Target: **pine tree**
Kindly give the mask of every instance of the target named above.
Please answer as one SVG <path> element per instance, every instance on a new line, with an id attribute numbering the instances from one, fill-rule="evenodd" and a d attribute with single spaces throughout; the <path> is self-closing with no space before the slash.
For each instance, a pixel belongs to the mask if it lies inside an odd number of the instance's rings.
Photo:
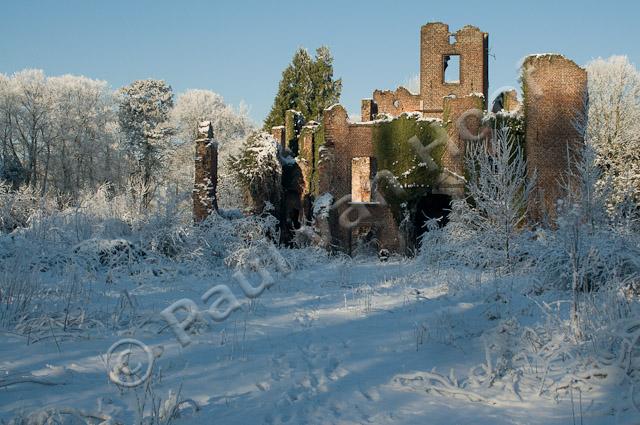
<path id="1" fill-rule="evenodd" d="M 302 48 L 298 49 L 294 55 L 291 64 L 283 71 L 277 94 L 270 112 L 265 120 L 264 129 L 269 132 L 271 127 L 284 124 L 285 112 L 290 109 L 298 110 L 308 119 L 319 121 L 325 108 L 339 101 L 342 85 L 341 79 L 333 80 L 333 58 L 327 46 L 322 46 L 316 50 L 315 59 L 310 56 L 306 49 Z"/>

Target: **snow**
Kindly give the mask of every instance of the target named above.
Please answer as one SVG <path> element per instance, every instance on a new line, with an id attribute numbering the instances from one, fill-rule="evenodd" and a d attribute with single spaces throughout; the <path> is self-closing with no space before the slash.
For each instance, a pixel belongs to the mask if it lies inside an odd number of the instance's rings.
<path id="1" fill-rule="evenodd" d="M 238 210 L 222 210 L 197 227 L 192 224 L 190 197 L 180 200 L 165 192 L 146 210 L 135 201 L 140 197 L 130 189 L 115 193 L 106 185 L 66 205 L 0 184 L 0 422 L 14 424 L 198 424 L 202 423 L 259 424 L 460 424 L 638 424 L 640 377 L 640 247 L 637 224 L 628 210 L 609 211 L 609 189 L 595 167 L 600 150 L 586 147 L 567 182 L 576 186 L 558 206 L 556 227 L 532 229 L 518 224 L 525 209 L 519 199 L 526 184 L 524 162 L 492 139 L 492 148 L 485 151 L 466 150 L 474 162 L 468 179 L 445 168 L 442 175 L 457 184 L 465 183 L 472 205 L 459 198 L 452 202 L 447 227 L 436 219 L 428 219 L 415 258 L 354 254 L 328 253 L 314 245 L 330 245 L 320 237 L 319 220 L 300 226 L 301 248 L 274 247 L 273 240 L 280 228 L 272 213 L 280 205 L 267 203 L 262 215 L 244 215 Z M 290 157 L 278 161 L 279 147 L 271 135 L 262 133 L 248 147 L 257 165 L 246 174 L 296 160 Z M 616 167 L 634 162 L 623 148 L 636 132 L 631 124 L 612 145 L 617 147 Z M 589 113 L 590 136 L 601 144 L 610 129 L 595 110 Z M 138 378 L 153 364 L 147 385 L 127 388 L 115 378 L 138 368 Z M 607 67 L 625 63 L 592 63 L 589 83 L 608 85 Z M 124 341 L 146 349 L 132 352 L 127 364 L 113 370 L 112 360 L 124 352 L 115 349 Z M 313 217 L 326 219 L 334 198 L 327 192 L 314 200 Z M 624 124 L 638 122 L 636 109 L 626 108 Z M 178 332 L 187 318 L 194 322 L 182 333 Z M 637 84 L 632 74 L 628 86 Z"/>
<path id="2" fill-rule="evenodd" d="M 315 199 L 313 206 L 313 217 L 320 217 L 327 218 L 329 214 L 330 209 L 334 199 L 330 193 L 324 193 Z"/>
<path id="3" fill-rule="evenodd" d="M 192 343 L 184 348 L 155 316 L 160 309 L 184 297 L 195 298 L 213 285 L 232 282 L 230 269 L 172 271 L 166 276 L 147 277 L 137 285 L 127 278 L 117 280 L 105 291 L 104 281 L 90 282 L 96 308 L 110 309 L 125 290 L 135 302 L 140 320 L 128 329 L 107 329 L 68 339 L 59 335 L 58 350 L 52 340 L 28 344 L 24 337 L 5 332 L 2 336 L 0 368 L 4 371 L 0 418 L 7 420 L 19 412 L 57 406 L 70 406 L 88 412 L 99 412 L 130 424 L 135 414 L 135 389 L 120 391 L 107 380 L 102 356 L 109 346 L 125 336 L 133 337 L 162 352 L 156 361 L 163 380 L 154 382 L 158 396 L 165 398 L 171 390 L 196 403 L 199 410 L 185 409 L 177 423 L 202 423 L 214 418 L 218 423 L 233 424 L 260 423 L 425 423 L 464 423 L 473 416 L 473 423 L 510 424 L 566 424 L 572 421 L 572 406 L 568 395 L 535 396 L 536 389 L 523 382 L 501 392 L 499 383 L 493 388 L 462 389 L 451 383 L 475 367 L 486 363 L 485 340 L 493 332 L 510 332 L 495 316 L 502 314 L 505 282 L 478 271 L 443 268 L 424 274 L 424 265 L 416 261 L 394 260 L 386 263 L 370 260 L 333 260 L 296 270 L 287 276 L 278 274 L 275 286 L 252 305 L 245 300 L 241 310 L 224 322 L 199 326 L 191 332 Z M 611 382 L 593 383 L 594 391 L 582 394 L 582 408 L 586 424 L 605 424 L 615 420 L 606 409 Z M 543 320 L 533 300 L 518 291 L 507 293 L 520 320 L 530 323 Z M 455 283 L 480 282 L 463 291 L 455 291 Z M 618 417 L 619 423 L 633 423 L 635 417 L 629 412 Z M 527 276 L 519 276 L 517 285 L 527 285 Z M 49 382 L 53 387 L 36 383 Z"/>
<path id="4" fill-rule="evenodd" d="M 211 121 L 203 121 L 199 123 L 199 125 L 198 129 L 200 133 L 204 133 L 205 134 L 208 132 L 209 128 L 212 124 Z"/>
<path id="5" fill-rule="evenodd" d="M 557 53 L 539 53 L 535 54 L 531 54 L 525 57 L 526 59 L 531 58 L 539 59 L 540 58 L 546 58 L 559 57 L 564 58 L 565 56 L 561 54 Z"/>

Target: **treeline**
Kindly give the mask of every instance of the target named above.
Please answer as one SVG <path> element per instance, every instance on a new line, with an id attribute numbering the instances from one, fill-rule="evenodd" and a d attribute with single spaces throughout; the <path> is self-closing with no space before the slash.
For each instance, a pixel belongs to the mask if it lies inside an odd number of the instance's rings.
<path id="1" fill-rule="evenodd" d="M 118 90 L 112 90 L 105 81 L 70 75 L 50 77 L 40 70 L 25 70 L 10 76 L 0 74 L 0 182 L 6 190 L 28 189 L 40 196 L 51 194 L 74 201 L 82 191 L 92 191 L 105 183 L 115 192 L 122 191 L 136 184 L 147 205 L 160 189 L 190 193 L 192 186 L 193 152 L 193 137 L 198 120 L 212 120 L 222 151 L 232 150 L 237 140 L 244 139 L 253 126 L 248 117 L 246 108 L 235 109 L 225 103 L 220 95 L 206 90 L 190 90 L 175 98 L 172 88 L 162 80 L 140 80 Z"/>

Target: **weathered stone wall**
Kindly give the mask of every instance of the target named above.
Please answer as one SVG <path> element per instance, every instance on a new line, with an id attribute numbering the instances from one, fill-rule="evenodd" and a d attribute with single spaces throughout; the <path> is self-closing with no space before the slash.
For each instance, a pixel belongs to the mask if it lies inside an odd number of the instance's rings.
<path id="1" fill-rule="evenodd" d="M 315 159 L 314 138 L 315 132 L 318 126 L 316 123 L 311 125 L 306 125 L 302 128 L 298 142 L 299 148 L 298 156 L 303 158 L 311 164 L 315 164 Z"/>
<path id="2" fill-rule="evenodd" d="M 499 93 L 494 100 L 491 109 L 492 113 L 498 113 L 502 111 L 511 112 L 518 111 L 521 107 L 521 103 L 518 99 L 516 89 L 512 89 L 510 90 L 506 90 Z"/>
<path id="3" fill-rule="evenodd" d="M 420 96 L 423 102 L 422 110 L 428 113 L 437 113 L 443 111 L 443 98 L 449 95 L 464 96 L 474 93 L 482 93 L 486 98 L 488 94 L 488 34 L 472 26 L 465 26 L 454 34 L 450 34 L 448 25 L 441 23 L 428 23 L 421 28 L 420 62 Z M 444 57 L 448 55 L 460 55 L 460 81 L 456 84 L 444 82 Z M 450 43 L 450 35 L 455 35 L 455 41 Z"/>
<path id="4" fill-rule="evenodd" d="M 314 195 L 332 193 L 334 205 L 324 223 L 332 244 L 350 252 L 357 238 L 367 234 L 377 238 L 379 248 L 401 251 L 406 245 L 391 207 L 379 201 L 368 184 L 384 158 L 376 158 L 376 152 L 380 153 L 381 140 L 387 151 L 400 152 L 392 136 L 403 135 L 404 127 L 393 127 L 374 120 L 376 115 L 383 113 L 397 117 L 406 112 L 420 112 L 422 116 L 444 120 L 436 133 L 429 133 L 430 138 L 437 141 L 445 140 L 446 147 L 437 165 L 444 170 L 431 185 L 432 194 L 445 194 L 454 198 L 464 196 L 465 150 L 469 143 L 478 143 L 490 137 L 492 129 L 482 125 L 488 91 L 488 34 L 468 25 L 452 34 L 445 23 L 430 23 L 421 28 L 420 51 L 420 94 L 416 95 L 401 87 L 394 91 L 375 90 L 373 98 L 361 100 L 361 123 L 349 122 L 346 110 L 338 104 L 324 111 L 322 124 L 305 125 L 304 117 L 294 111 L 286 111 L 285 127 L 274 127 L 271 134 L 297 157 L 296 163 L 288 166 L 286 172 L 291 174 L 291 185 L 282 185 L 288 201 L 282 215 L 288 222 L 308 220 L 303 211 L 309 212 Z M 578 147 L 583 137 L 573 126 L 576 117 L 584 112 L 586 87 L 586 73 L 574 63 L 557 55 L 528 57 L 523 66 L 524 102 L 521 106 L 514 89 L 502 93 L 497 107 L 508 112 L 524 109 L 526 123 L 526 152 L 530 174 L 537 169 L 538 179 L 536 189 L 530 201 L 530 216 L 538 220 L 545 215 L 553 216 L 554 203 L 561 194 L 559 180 L 568 171 L 567 147 Z M 444 57 L 460 55 L 460 79 L 457 83 L 445 82 Z M 381 139 L 381 129 L 397 128 Z M 209 209 L 215 209 L 215 197 Z"/>
<path id="5" fill-rule="evenodd" d="M 312 121 L 304 126 L 305 118 L 298 112 L 291 110 L 286 112 L 284 127 L 272 127 L 272 133 L 275 137 L 279 137 L 286 142 L 286 146 L 295 156 L 295 163 L 286 163 L 283 167 L 283 189 L 285 201 L 279 214 L 281 222 L 281 236 L 283 241 L 290 241 L 294 230 L 311 218 L 311 207 L 315 190 L 313 177 L 316 160 L 316 135 L 320 127 L 318 123 Z"/>
<path id="6" fill-rule="evenodd" d="M 351 160 L 355 157 L 373 157 L 372 134 L 373 123 L 349 123 L 347 112 L 341 105 L 336 105 L 324 111 L 323 120 L 325 131 L 325 143 L 333 152 L 333 171 L 330 186 L 335 200 L 351 193 Z"/>
<path id="7" fill-rule="evenodd" d="M 576 153 L 583 141 L 583 136 L 573 124 L 586 113 L 587 77 L 586 71 L 574 62 L 559 55 L 536 55 L 527 57 L 523 64 L 524 106 L 526 125 L 526 153 L 530 175 L 537 171 L 537 181 L 534 193 L 529 199 L 530 217 L 534 220 L 541 220 L 546 216 L 552 219 L 555 217 L 555 203 L 563 194 L 560 181 L 566 176 L 570 166 L 569 156 Z"/>
<path id="8" fill-rule="evenodd" d="M 324 111 L 323 120 L 324 128 L 325 146 L 323 155 L 331 159 L 325 163 L 331 167 L 331 176 L 321 175 L 320 188 L 329 188 L 336 202 L 336 207 L 332 210 L 331 231 L 334 244 L 341 247 L 349 252 L 354 244 L 354 236 L 364 226 L 371 228 L 375 234 L 380 244 L 378 248 L 385 248 L 395 251 L 400 250 L 400 241 L 398 227 L 388 206 L 376 204 L 362 205 L 352 205 L 350 201 L 351 192 L 352 172 L 352 159 L 358 157 L 374 157 L 372 132 L 375 122 L 365 123 L 350 123 L 345 109 L 340 105 L 336 105 Z"/>
<path id="9" fill-rule="evenodd" d="M 486 130 L 481 127 L 484 105 L 484 99 L 480 94 L 462 97 L 445 97 L 444 102 L 444 122 L 448 135 L 447 147 L 442 158 L 442 164 L 445 170 L 439 180 L 435 192 L 445 194 L 454 197 L 462 197 L 464 193 L 464 181 L 460 177 L 465 176 L 464 161 L 466 143 L 477 141 L 487 136 Z"/>
<path id="10" fill-rule="evenodd" d="M 197 224 L 207 218 L 210 214 L 218 209 L 216 197 L 217 181 L 217 144 L 213 139 L 213 131 L 211 121 L 200 122 L 198 129 L 197 138 L 195 142 L 195 177 L 193 195 L 193 210 L 194 220 Z"/>
<path id="11" fill-rule="evenodd" d="M 396 91 L 384 90 L 375 90 L 373 94 L 373 100 L 377 106 L 378 113 L 386 113 L 393 116 L 397 116 L 405 112 L 410 112 L 421 111 L 423 108 L 422 101 L 419 95 L 413 94 L 404 87 L 398 87 Z"/>

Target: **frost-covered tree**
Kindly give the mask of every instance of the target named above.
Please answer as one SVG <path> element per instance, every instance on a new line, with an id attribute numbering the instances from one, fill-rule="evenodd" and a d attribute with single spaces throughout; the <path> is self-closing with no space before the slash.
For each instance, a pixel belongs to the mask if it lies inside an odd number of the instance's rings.
<path id="1" fill-rule="evenodd" d="M 143 205 L 148 206 L 155 186 L 160 178 L 159 173 L 166 153 L 169 147 L 169 140 L 172 130 L 168 123 L 169 116 L 173 103 L 173 95 L 171 87 L 161 80 L 148 79 L 135 81 L 131 85 L 120 88 L 120 98 L 118 116 L 120 127 L 125 137 L 125 144 L 128 152 L 137 164 L 136 174 L 144 188 Z"/>
<path id="2" fill-rule="evenodd" d="M 307 119 L 319 121 L 325 108 L 339 101 L 342 85 L 341 79 L 333 80 L 333 58 L 328 47 L 322 46 L 316 50 L 315 58 L 311 57 L 305 48 L 298 49 L 294 55 L 292 61 L 283 72 L 277 93 L 271 110 L 264 123 L 264 130 L 269 131 L 271 127 L 284 124 L 285 112 L 291 108 L 301 112 Z"/>
<path id="3" fill-rule="evenodd" d="M 242 192 L 235 181 L 230 176 L 230 171 L 227 167 L 229 155 L 239 153 L 242 143 L 254 127 L 248 116 L 247 108 L 241 104 L 240 108 L 236 109 L 225 103 L 223 97 L 216 93 L 208 90 L 189 90 L 177 97 L 175 106 L 171 113 L 172 125 L 176 128 L 174 152 L 169 165 L 172 183 L 181 191 L 190 193 L 193 188 L 193 178 L 194 166 L 193 161 L 195 132 L 198 122 L 205 121 L 210 121 L 213 127 L 214 138 L 218 144 L 219 166 L 218 172 L 219 176 L 217 191 L 218 204 L 222 208 L 240 208 L 243 204 Z"/>
<path id="4" fill-rule="evenodd" d="M 51 98 L 44 73 L 40 70 L 24 70 L 12 76 L 15 102 L 12 106 L 12 117 L 13 129 L 10 142 L 15 141 L 21 157 L 26 173 L 26 181 L 32 189 L 38 187 L 42 173 L 38 173 L 42 168 L 40 164 L 40 153 L 44 150 L 50 152 L 50 141 L 46 137 L 50 132 Z"/>
<path id="5" fill-rule="evenodd" d="M 176 139 L 183 143 L 194 141 L 197 123 L 201 121 L 211 121 L 215 137 L 218 143 L 222 145 L 244 139 L 252 127 L 246 106 L 241 104 L 238 110 L 225 103 L 222 96 L 210 90 L 188 90 L 177 97 L 175 106 L 171 114 L 172 122 L 176 129 Z"/>
<path id="6" fill-rule="evenodd" d="M 470 225 L 481 233 L 486 245 L 502 252 L 507 263 L 511 260 L 513 239 L 526 219 L 528 197 L 532 190 L 535 178 L 527 178 L 526 162 L 521 147 L 516 138 L 512 136 L 508 128 L 504 127 L 494 130 L 490 139 L 479 142 L 471 142 L 467 145 L 465 163 L 468 174 L 467 189 L 469 197 L 468 211 L 462 216 Z"/>
<path id="7" fill-rule="evenodd" d="M 24 70 L 9 77 L 0 75 L 0 178 L 9 182 L 14 190 L 23 184 L 27 184 L 42 195 L 51 190 L 75 198 L 80 190 L 88 188 L 92 190 L 106 181 L 121 186 L 121 176 L 127 172 L 127 164 L 121 156 L 121 151 L 116 143 L 116 126 L 112 93 L 105 82 L 76 76 L 47 77 L 41 70 Z"/>
<path id="8" fill-rule="evenodd" d="M 238 155 L 231 155 L 228 161 L 228 166 L 236 180 L 243 190 L 248 205 L 251 205 L 252 212 L 259 213 L 265 208 L 265 203 L 270 203 L 273 207 L 278 208 L 280 204 L 282 167 L 278 145 L 276 141 L 268 132 L 254 132 L 245 141 Z"/>
<path id="9" fill-rule="evenodd" d="M 15 90 L 13 79 L 3 74 L 0 74 L 0 141 L 2 145 L 0 153 L 0 179 L 8 182 L 14 190 L 27 181 L 28 177 L 28 172 L 23 163 L 21 156 L 23 150 L 18 146 L 17 139 L 16 123 L 18 105 L 17 100 L 17 90 Z"/>
<path id="10" fill-rule="evenodd" d="M 59 77 L 49 77 L 49 83 L 53 96 L 52 123 L 55 150 L 51 156 L 51 167 L 48 173 L 52 185 L 60 191 L 77 196 L 82 189 L 89 188 L 94 189 L 106 182 L 119 186 L 123 184 L 121 176 L 127 168 L 123 163 L 122 153 L 116 145 L 115 128 L 115 114 L 113 96 L 106 82 L 77 76 L 66 75 Z"/>
<path id="11" fill-rule="evenodd" d="M 602 177 L 598 187 L 602 188 L 605 182 L 611 182 L 612 188 L 609 203 L 610 208 L 620 204 L 629 196 L 640 207 L 640 74 L 625 56 L 613 56 L 607 59 L 596 59 L 587 65 L 589 100 L 588 119 L 586 123 L 580 123 L 588 139 L 596 151 L 596 162 L 602 171 Z"/>

